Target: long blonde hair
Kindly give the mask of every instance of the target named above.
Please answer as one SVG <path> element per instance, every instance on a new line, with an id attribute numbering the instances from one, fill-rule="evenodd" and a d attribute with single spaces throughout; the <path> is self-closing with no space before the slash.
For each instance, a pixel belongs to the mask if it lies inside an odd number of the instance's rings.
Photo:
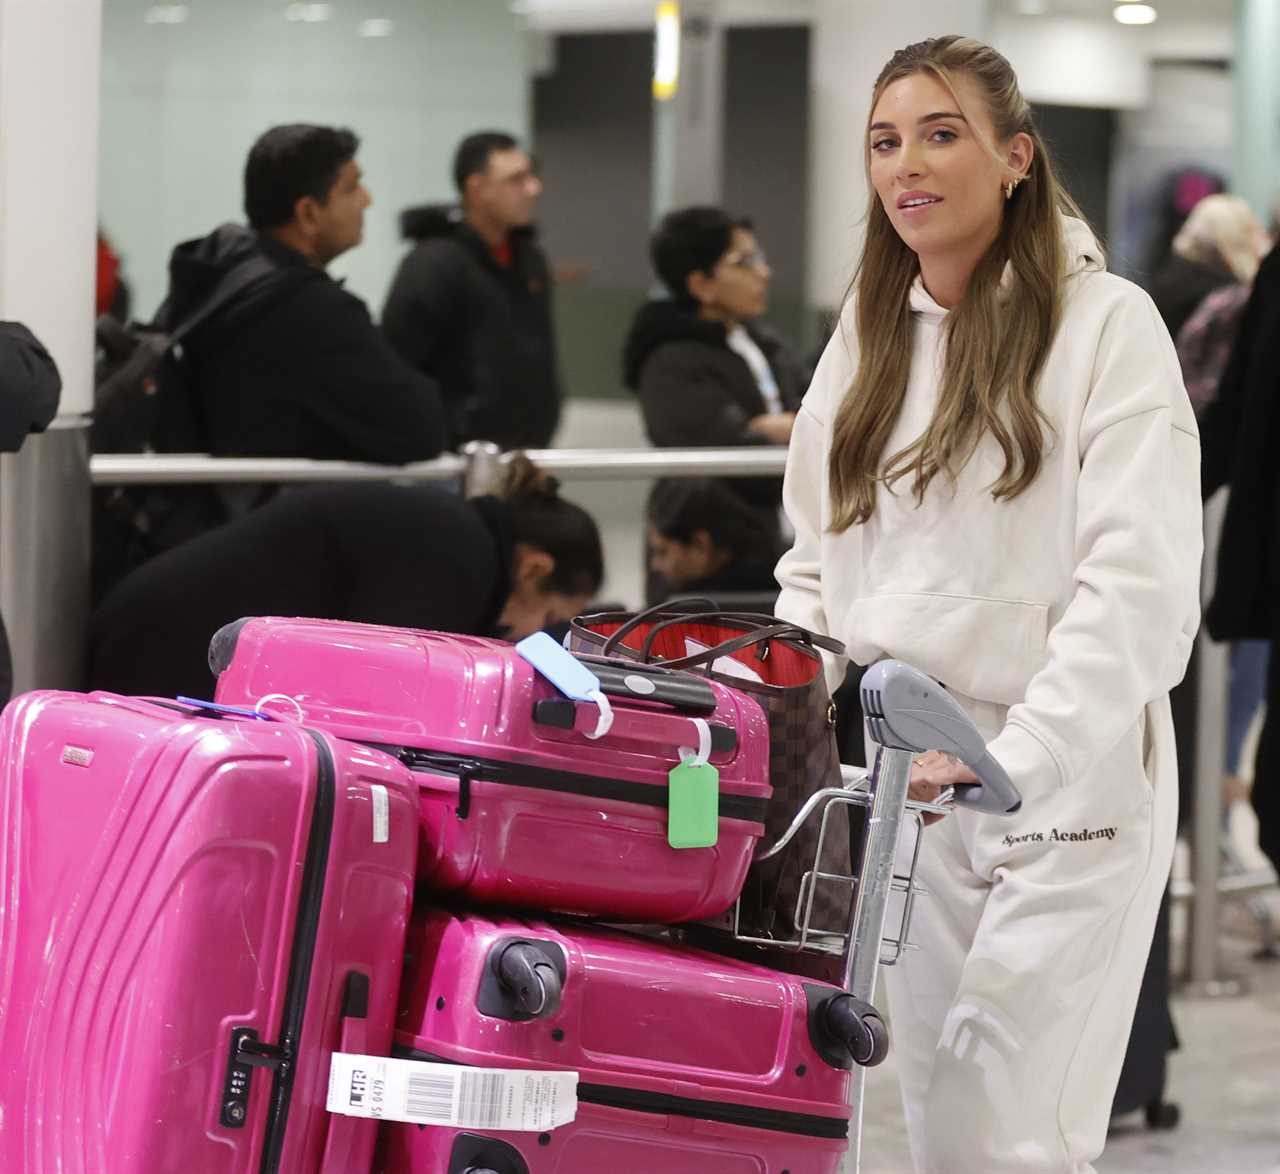
<path id="1" fill-rule="evenodd" d="M 1187 260 L 1226 269 L 1240 282 L 1247 284 L 1252 282 L 1260 261 L 1259 244 L 1265 231 L 1247 203 L 1239 197 L 1225 194 L 1214 194 L 1201 199 L 1194 207 L 1172 243 L 1172 251 Z"/>
<path id="2" fill-rule="evenodd" d="M 918 272 L 918 257 L 899 237 L 870 182 L 870 152 L 866 138 L 869 198 L 865 246 L 850 289 L 856 296 L 859 367 L 836 417 L 828 470 L 834 533 L 871 518 L 880 482 L 889 487 L 911 472 L 917 503 L 939 471 L 952 480 L 988 432 L 1004 452 L 1005 468 L 990 490 L 997 501 L 1014 499 L 1032 484 L 1042 464 L 1046 420 L 1036 401 L 1036 385 L 1059 319 L 1066 258 L 1059 214 L 1081 215 L 1056 178 L 1052 162 L 1008 61 L 993 49 L 971 38 L 947 36 L 914 44 L 894 54 L 875 83 L 871 111 L 892 83 L 925 72 L 949 89 L 964 114 L 954 83 L 959 75 L 973 80 L 985 99 L 999 143 L 1025 132 L 1035 147 L 1030 169 L 1005 205 L 999 237 L 977 265 L 961 302 L 948 314 L 945 328 L 946 356 L 938 402 L 927 431 L 911 445 L 884 458 L 884 452 L 906 395 L 912 346 L 909 290 Z M 1006 263 L 1012 268 L 1013 288 L 1003 297 L 1000 286 Z"/>

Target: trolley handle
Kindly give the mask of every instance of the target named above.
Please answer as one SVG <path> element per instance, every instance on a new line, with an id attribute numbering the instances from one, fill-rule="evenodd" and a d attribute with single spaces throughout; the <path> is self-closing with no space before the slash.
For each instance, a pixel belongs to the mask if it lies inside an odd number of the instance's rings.
<path id="1" fill-rule="evenodd" d="M 864 676 L 861 687 L 862 705 L 873 739 L 885 748 L 915 753 L 934 750 L 952 755 L 973 771 L 980 781 L 975 784 L 958 784 L 954 791 L 954 804 L 989 814 L 1010 815 L 1021 809 L 1022 797 L 1002 766 L 991 756 L 978 729 L 956 701 L 938 683 L 917 670 L 898 661 L 888 660 L 875 664 Z"/>

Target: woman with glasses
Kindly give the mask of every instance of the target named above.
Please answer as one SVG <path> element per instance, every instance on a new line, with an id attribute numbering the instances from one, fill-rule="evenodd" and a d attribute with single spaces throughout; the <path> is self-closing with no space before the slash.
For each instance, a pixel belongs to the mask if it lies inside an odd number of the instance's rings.
<path id="1" fill-rule="evenodd" d="M 667 214 L 651 239 L 649 252 L 663 291 L 638 311 L 624 349 L 624 379 L 640 400 L 650 441 L 660 448 L 788 444 L 804 385 L 804 372 L 782 340 L 759 321 L 767 308 L 771 273 L 750 222 L 711 207 L 690 207 Z M 760 517 L 764 542 L 756 556 L 763 559 L 780 541 L 781 479 L 725 480 L 724 484 Z M 661 599 L 669 586 L 650 577 L 648 597 Z"/>

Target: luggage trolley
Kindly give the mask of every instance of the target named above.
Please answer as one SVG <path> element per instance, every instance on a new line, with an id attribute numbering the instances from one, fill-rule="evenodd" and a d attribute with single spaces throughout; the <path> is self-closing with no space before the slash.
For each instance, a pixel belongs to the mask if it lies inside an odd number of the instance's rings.
<path id="1" fill-rule="evenodd" d="M 1021 808 L 1021 797 L 1004 770 L 987 751 L 984 740 L 970 718 L 937 682 L 903 663 L 891 660 L 878 663 L 867 672 L 861 684 L 861 703 L 876 750 L 871 771 L 842 767 L 842 786 L 821 789 L 809 797 L 781 838 L 756 852 L 755 861 L 764 862 L 783 852 L 809 820 L 820 820 L 813 864 L 803 875 L 793 919 L 794 933 L 790 938 L 755 937 L 740 928 L 741 901 L 732 909 L 732 936 L 744 945 L 839 958 L 839 984 L 865 1008 L 870 1050 L 852 1069 L 850 1141 L 854 1172 L 860 1167 L 862 1103 L 865 1067 L 881 1062 L 888 1050 L 887 1032 L 872 1007 L 879 966 L 896 964 L 908 947 L 913 903 L 927 892 L 914 881 L 924 814 L 950 812 L 959 806 L 991 815 L 1011 815 Z M 907 798 L 913 756 L 932 749 L 954 756 L 976 774 L 980 783 L 946 789 L 935 804 Z M 832 812 L 842 805 L 866 809 L 856 874 L 824 872 L 820 866 Z M 845 933 L 822 931 L 811 926 L 817 884 L 846 885 L 853 897 Z M 905 871 L 895 870 L 905 820 L 914 820 L 916 836 Z M 890 934 L 885 935 L 891 894 L 901 894 L 901 914 Z"/>

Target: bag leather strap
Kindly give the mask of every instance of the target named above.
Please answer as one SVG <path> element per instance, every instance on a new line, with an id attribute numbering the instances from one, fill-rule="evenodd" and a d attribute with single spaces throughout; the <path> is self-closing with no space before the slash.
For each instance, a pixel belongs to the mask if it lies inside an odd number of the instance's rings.
<path id="1" fill-rule="evenodd" d="M 685 669 L 712 663 L 717 659 L 777 638 L 790 639 L 800 643 L 806 643 L 807 631 L 790 624 L 778 623 L 753 630 L 732 638 L 704 651 L 674 659 L 661 661 L 663 667 Z M 669 625 L 664 624 L 651 631 L 642 652 L 642 659 L 649 661 L 652 641 L 661 629 Z"/>
<path id="2" fill-rule="evenodd" d="M 716 605 L 713 600 L 704 597 L 687 599 L 673 603 L 662 603 L 651 607 L 628 618 L 619 629 L 609 636 L 603 647 L 601 655 L 610 656 L 628 634 L 645 621 L 660 616 L 674 615 L 686 619 L 689 615 L 716 611 Z"/>

